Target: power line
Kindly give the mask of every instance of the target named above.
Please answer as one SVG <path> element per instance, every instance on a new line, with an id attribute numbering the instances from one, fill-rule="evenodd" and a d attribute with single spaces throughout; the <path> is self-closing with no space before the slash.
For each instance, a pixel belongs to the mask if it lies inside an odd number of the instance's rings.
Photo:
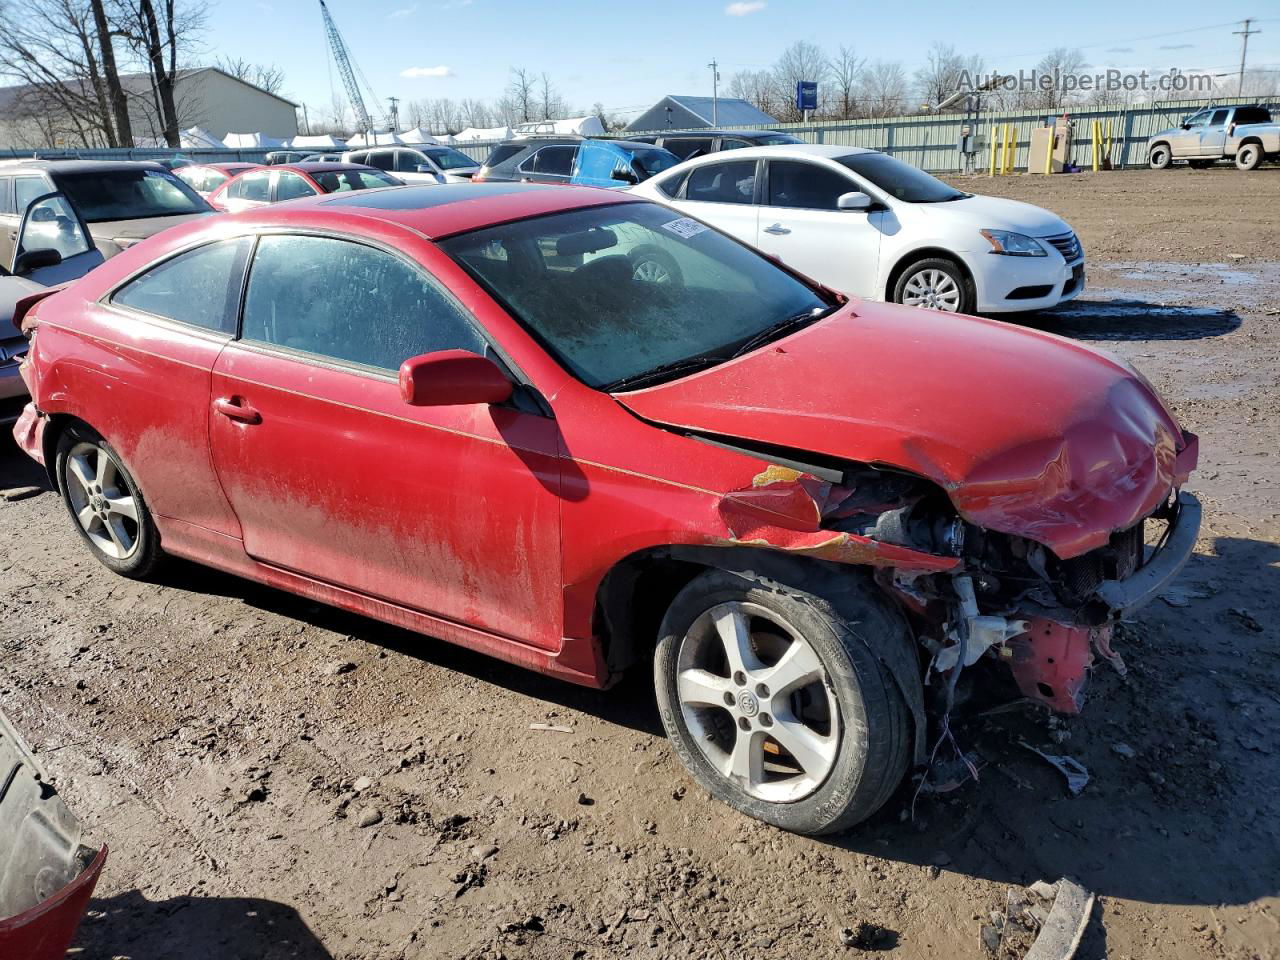
<path id="1" fill-rule="evenodd" d="M 1258 30 L 1250 30 L 1250 24 L 1254 21 L 1250 18 L 1246 18 L 1243 22 L 1243 30 L 1233 32 L 1233 35 L 1242 35 L 1242 50 L 1239 73 L 1238 90 L 1238 96 L 1242 95 L 1247 55 L 1248 40 L 1251 35 L 1262 33 Z"/>

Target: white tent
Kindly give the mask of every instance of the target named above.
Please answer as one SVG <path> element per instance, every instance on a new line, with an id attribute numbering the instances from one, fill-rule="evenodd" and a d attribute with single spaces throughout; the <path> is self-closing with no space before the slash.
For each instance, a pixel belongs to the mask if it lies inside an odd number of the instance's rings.
<path id="1" fill-rule="evenodd" d="M 400 138 L 403 143 L 410 144 L 429 145 L 442 142 L 439 138 L 433 135 L 428 131 L 422 128 L 416 128 L 406 132 L 399 133 Z"/>
<path id="2" fill-rule="evenodd" d="M 198 126 L 194 126 L 181 132 L 180 145 L 184 148 L 224 148 L 226 144 L 208 131 Z"/>
<path id="3" fill-rule="evenodd" d="M 287 142 L 287 146 L 294 150 L 328 151 L 345 149 L 346 145 L 344 141 L 328 134 L 322 135 L 302 135 L 296 136 Z"/>
<path id="4" fill-rule="evenodd" d="M 234 149 L 278 149 L 283 145 L 284 141 L 280 139 L 268 136 L 261 132 L 253 133 L 228 133 L 223 141 L 226 147 Z"/>
<path id="5" fill-rule="evenodd" d="M 500 140 L 510 139 L 513 134 L 511 128 L 506 126 L 494 128 L 467 128 L 458 133 L 455 138 L 455 142 L 466 142 Z"/>
<path id="6" fill-rule="evenodd" d="M 371 138 L 362 133 L 358 133 L 347 140 L 347 146 L 351 149 L 373 146 L 398 145 L 404 143 L 398 133 L 390 132 L 379 133 L 375 132 Z"/>
<path id="7" fill-rule="evenodd" d="M 535 135 L 580 136 L 591 137 L 604 135 L 605 130 L 598 117 L 593 116 L 523 123 L 517 126 L 515 136 L 520 137 Z"/>

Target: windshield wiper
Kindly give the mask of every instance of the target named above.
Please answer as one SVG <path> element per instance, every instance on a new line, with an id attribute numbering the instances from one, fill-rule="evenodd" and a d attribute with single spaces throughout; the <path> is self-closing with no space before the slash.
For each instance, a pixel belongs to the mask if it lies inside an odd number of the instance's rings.
<path id="1" fill-rule="evenodd" d="M 838 308 L 838 304 L 827 307 L 815 307 L 809 311 L 792 316 L 756 334 L 744 342 L 731 354 L 730 359 L 741 356 L 772 340 L 798 329 L 830 314 Z"/>
<path id="2" fill-rule="evenodd" d="M 627 389 L 632 389 L 672 377 L 678 374 L 689 372 L 723 362 L 730 358 L 720 355 L 700 355 L 670 362 L 640 373 L 619 379 L 600 388 L 602 391 L 611 393 Z"/>

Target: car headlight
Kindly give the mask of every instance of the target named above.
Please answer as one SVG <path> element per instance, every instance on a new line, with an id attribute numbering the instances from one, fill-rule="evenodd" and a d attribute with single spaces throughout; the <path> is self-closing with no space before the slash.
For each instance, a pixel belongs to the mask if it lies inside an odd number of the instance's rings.
<path id="1" fill-rule="evenodd" d="M 980 233 L 992 246 L 992 253 L 1000 255 L 1042 257 L 1047 256 L 1046 248 L 1034 238 L 1015 232 L 1000 230 L 981 229 Z"/>

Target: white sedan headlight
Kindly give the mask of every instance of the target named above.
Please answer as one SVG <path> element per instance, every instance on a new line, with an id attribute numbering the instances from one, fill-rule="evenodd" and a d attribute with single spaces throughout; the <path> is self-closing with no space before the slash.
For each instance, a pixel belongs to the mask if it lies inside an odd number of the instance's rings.
<path id="1" fill-rule="evenodd" d="M 1015 232 L 1000 230 L 983 229 L 979 232 L 992 246 L 992 253 L 1001 255 L 1016 256 L 1045 257 L 1047 253 L 1045 247 L 1034 238 Z"/>

